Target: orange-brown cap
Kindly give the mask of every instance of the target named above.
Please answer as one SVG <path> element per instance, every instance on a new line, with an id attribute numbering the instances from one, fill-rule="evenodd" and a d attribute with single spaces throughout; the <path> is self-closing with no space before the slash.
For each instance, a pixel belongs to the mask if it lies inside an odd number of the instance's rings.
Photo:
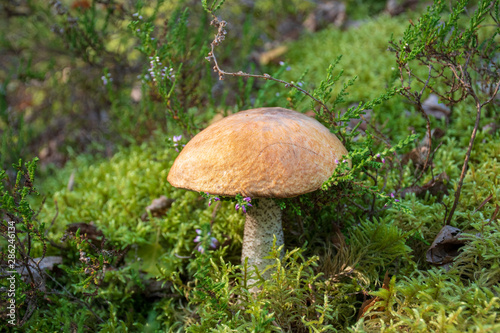
<path id="1" fill-rule="evenodd" d="M 348 152 L 337 137 L 316 120 L 295 111 L 275 107 L 254 109 L 239 112 L 214 123 L 198 134 L 185 146 L 175 161 L 168 175 L 168 181 L 175 187 L 224 196 L 234 196 L 238 194 L 255 198 L 283 198 L 292 197 L 317 190 L 332 174 L 337 165 L 335 160 L 339 160 Z"/>

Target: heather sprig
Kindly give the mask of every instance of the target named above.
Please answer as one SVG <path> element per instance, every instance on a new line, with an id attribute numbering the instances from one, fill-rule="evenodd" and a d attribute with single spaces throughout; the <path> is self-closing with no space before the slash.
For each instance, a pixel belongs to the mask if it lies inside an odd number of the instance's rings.
<path id="1" fill-rule="evenodd" d="M 249 208 L 253 206 L 251 202 L 253 200 L 249 197 L 244 197 L 240 194 L 238 194 L 234 197 L 230 197 L 217 195 L 212 195 L 207 192 L 199 192 L 202 197 L 209 200 L 208 202 L 208 206 L 211 206 L 212 202 L 225 201 L 230 201 L 235 203 L 234 207 L 236 211 L 240 211 L 240 210 L 245 214 Z"/>

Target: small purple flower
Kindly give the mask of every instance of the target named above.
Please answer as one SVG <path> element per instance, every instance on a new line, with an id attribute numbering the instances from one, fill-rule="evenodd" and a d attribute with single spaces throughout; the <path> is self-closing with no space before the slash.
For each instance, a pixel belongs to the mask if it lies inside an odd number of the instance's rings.
<path id="1" fill-rule="evenodd" d="M 212 200 L 216 201 L 220 201 L 220 198 L 218 197 L 210 197 L 209 200 L 208 206 L 211 206 Z M 207 192 L 204 193 L 208 196 L 211 195 Z"/>
<path id="2" fill-rule="evenodd" d="M 247 214 L 246 213 L 246 210 L 245 205 L 243 205 L 241 206 L 243 213 Z"/>
<path id="3" fill-rule="evenodd" d="M 238 211 L 240 209 L 240 205 L 238 203 L 235 205 L 235 209 Z"/>
<path id="4" fill-rule="evenodd" d="M 376 157 L 379 158 L 381 158 L 379 157 L 381 156 L 379 152 L 377 155 L 376 153 Z"/>
<path id="5" fill-rule="evenodd" d="M 338 159 L 335 159 L 334 163 L 335 161 L 335 164 L 339 164 L 339 163 Z"/>
<path id="6" fill-rule="evenodd" d="M 219 243 L 217 239 L 215 237 L 211 237 L 210 240 L 210 248 L 215 249 L 216 249 Z M 205 251 L 204 247 L 201 245 L 199 245 L 196 247 L 197 251 L 198 251 L 203 254 Z"/>
<path id="7" fill-rule="evenodd" d="M 347 160 L 345 159 L 341 162 L 343 163 L 347 163 Z"/>
<path id="8" fill-rule="evenodd" d="M 249 207 L 253 207 L 252 204 L 249 203 L 245 206 Z"/>
<path id="9" fill-rule="evenodd" d="M 178 152 L 179 152 L 178 147 L 177 149 L 178 145 L 178 142 L 182 139 L 182 135 L 178 135 L 180 136 L 174 136 L 172 140 L 174 142 L 173 146 L 177 148 L 174 149 Z M 152 72 L 151 74 L 153 74 Z M 208 196 L 208 193 L 207 194 Z"/>
<path id="10" fill-rule="evenodd" d="M 245 197 L 243 200 L 247 202 L 251 202 L 251 198 L 249 197 Z"/>
<path id="11" fill-rule="evenodd" d="M 395 202 L 400 202 L 400 200 L 396 199 L 395 198 Z"/>
<path id="12" fill-rule="evenodd" d="M 382 163 L 386 164 L 385 163 L 385 158 L 382 158 Z"/>
<path id="13" fill-rule="evenodd" d="M 196 233 L 198 234 L 193 241 L 196 243 L 199 243 L 201 240 L 201 231 L 200 229 L 196 229 Z"/>
<path id="14" fill-rule="evenodd" d="M 202 241 L 202 232 L 200 229 L 196 229 L 196 233 L 198 234 L 193 241 L 196 243 L 199 243 Z M 219 244 L 218 240 L 214 237 L 210 237 L 210 248 L 211 248 L 215 249 L 218 245 Z M 199 244 L 195 249 L 201 253 L 204 253 L 205 249 L 201 244 Z M 209 237 L 211 233 L 209 232 L 207 234 Z"/>
<path id="15" fill-rule="evenodd" d="M 395 197 L 394 193 L 392 193 L 390 194 L 391 198 L 394 198 Z"/>
<path id="16" fill-rule="evenodd" d="M 286 64 L 282 61 L 280 61 L 279 64 L 280 66 L 284 66 Z"/>
<path id="17" fill-rule="evenodd" d="M 215 237 L 211 237 L 210 240 L 210 247 L 214 249 L 218 246 L 219 242 L 218 241 Z"/>

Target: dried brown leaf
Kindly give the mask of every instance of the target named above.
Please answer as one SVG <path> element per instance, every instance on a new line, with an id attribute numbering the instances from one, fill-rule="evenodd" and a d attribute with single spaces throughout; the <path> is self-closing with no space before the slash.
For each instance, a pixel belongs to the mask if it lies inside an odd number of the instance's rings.
<path id="1" fill-rule="evenodd" d="M 430 263 L 441 266 L 451 263 L 458 254 L 459 249 L 465 244 L 465 241 L 459 238 L 461 231 L 460 229 L 447 225 L 445 225 L 438 234 L 434 240 L 431 246 L 428 250 L 426 256 L 427 261 Z"/>
<path id="2" fill-rule="evenodd" d="M 451 113 L 450 109 L 444 104 L 443 103 L 439 103 L 438 96 L 434 94 L 432 94 L 422 103 L 422 107 L 427 115 L 431 115 L 435 117 L 437 119 L 445 119 L 447 122 Z"/>
<path id="3" fill-rule="evenodd" d="M 158 198 L 153 200 L 151 204 L 150 205 L 146 207 L 146 212 L 142 214 L 141 219 L 143 220 L 147 220 L 148 216 L 148 211 L 154 217 L 159 217 L 165 215 L 166 211 L 172 206 L 172 203 L 176 200 L 174 199 L 167 198 L 167 197 L 163 195 Z"/>
<path id="4" fill-rule="evenodd" d="M 311 13 L 308 16 L 304 22 L 303 25 L 306 30 L 313 32 L 326 28 L 330 23 L 337 27 L 342 27 L 346 20 L 346 6 L 343 2 L 337 1 L 330 1 L 328 2 L 319 4 L 315 10 Z"/>

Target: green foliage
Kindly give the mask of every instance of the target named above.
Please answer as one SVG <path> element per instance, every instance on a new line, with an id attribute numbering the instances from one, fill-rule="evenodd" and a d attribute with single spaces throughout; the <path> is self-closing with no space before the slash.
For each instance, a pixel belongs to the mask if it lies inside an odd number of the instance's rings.
<path id="1" fill-rule="evenodd" d="M 500 253 L 499 255 L 500 243 L 499 220 L 491 221 L 489 219 L 478 223 L 474 223 L 473 226 L 476 229 L 472 232 L 465 232 L 460 237 L 467 242 L 456 259 L 454 265 L 462 276 L 465 276 L 482 287 L 490 287 L 498 285 L 500 281 Z"/>
<path id="2" fill-rule="evenodd" d="M 443 20 L 444 12 L 448 7 L 444 1 L 436 1 L 433 5 L 428 7 L 426 12 L 419 19 L 417 23 L 408 27 L 400 43 L 399 62 L 403 64 L 419 58 L 425 54 L 441 63 L 440 54 L 447 54 L 452 56 L 456 62 L 463 63 L 470 60 L 471 56 L 470 51 L 477 52 L 483 52 L 494 53 L 498 47 L 493 45 L 495 37 L 498 33 L 498 28 L 493 33 L 491 37 L 483 45 L 478 39 L 478 31 L 483 23 L 490 14 L 498 21 L 498 1 L 479 1 L 477 7 L 467 23 L 460 22 L 463 18 L 463 14 L 471 0 L 463 0 L 453 5 L 452 12 L 447 15 L 447 19 Z"/>
<path id="3" fill-rule="evenodd" d="M 35 173 L 38 159 L 36 158 L 31 161 L 27 162 L 23 165 L 22 160 L 12 166 L 18 171 L 13 186 L 11 186 L 12 194 L 6 184 L 9 180 L 5 171 L 0 169 L 0 209 L 2 209 L 2 213 L 8 215 L 12 219 L 17 218 L 19 222 L 26 225 L 31 223 L 33 218 L 34 212 L 31 208 L 28 201 L 28 196 L 32 194 L 38 194 L 34 188 L 33 184 L 35 177 Z M 23 184 L 20 183 L 24 180 Z"/>
<path id="4" fill-rule="evenodd" d="M 402 34 L 406 25 L 406 18 L 389 18 L 383 15 L 361 25 L 355 29 L 351 29 L 344 31 L 333 29 L 322 30 L 312 36 L 305 36 L 290 45 L 290 49 L 285 58 L 291 70 L 285 73 L 284 78 L 294 80 L 307 68 L 313 82 L 318 82 L 324 75 L 325 71 L 342 54 L 343 77 L 350 79 L 357 77 L 356 81 L 358 87 L 362 86 L 362 89 L 350 89 L 349 95 L 344 98 L 346 103 L 357 103 L 361 101 L 373 99 L 386 89 L 392 87 L 396 78 L 397 69 L 394 65 L 393 55 L 387 49 L 387 42 L 391 34 L 398 35 Z M 333 89 L 332 96 L 337 96 L 343 86 L 339 85 Z"/>
<path id="5" fill-rule="evenodd" d="M 314 273 L 317 257 L 306 259 L 302 256 L 303 249 L 290 250 L 280 261 L 280 249 L 274 248 L 270 256 L 277 262 L 267 268 L 273 271 L 269 280 L 258 279 L 255 286 L 259 288 L 259 292 L 250 292 L 247 288 L 247 266 L 235 265 L 225 262 L 223 258 L 216 259 L 217 253 L 200 255 L 193 261 L 192 270 L 196 272 L 193 286 L 184 286 L 190 294 L 190 305 L 194 307 L 185 309 L 189 312 L 185 318 L 186 331 L 191 332 L 224 331 L 234 331 L 255 332 L 286 331 L 303 332 L 314 331 L 318 332 L 341 328 L 355 316 L 354 297 L 341 296 L 347 293 L 355 293 L 361 289 L 352 281 L 340 281 L 333 278 L 325 280 L 321 274 Z M 199 315 L 202 320 L 196 320 Z"/>
<path id="6" fill-rule="evenodd" d="M 39 195 L 34 186 L 35 175 L 38 159 L 36 158 L 23 164 L 22 159 L 12 167 L 18 172 L 13 183 L 5 171 L 0 168 L 0 216 L 1 220 L 0 229 L 0 246 L 1 250 L 0 264 L 2 265 L 0 287 L 6 291 L 11 289 L 8 277 L 14 277 L 16 288 L 13 296 L 11 291 L 2 293 L 1 298 L 2 303 L 8 304 L 10 298 L 15 299 L 14 307 L 15 311 L 15 317 L 5 317 L 5 326 L 14 326 L 21 322 L 22 315 L 33 311 L 33 304 L 36 304 L 43 295 L 40 291 L 42 284 L 41 280 L 32 277 L 40 274 L 40 269 L 33 264 L 33 254 L 32 247 L 36 244 L 43 247 L 43 257 L 46 250 L 45 223 L 41 223 L 36 219 L 36 215 L 29 202 L 29 196 Z M 21 278 L 19 271 L 15 271 L 20 267 L 28 267 L 30 280 Z"/>
<path id="7" fill-rule="evenodd" d="M 464 284 L 457 273 L 447 273 L 443 270 L 434 269 L 424 273 L 417 270 L 412 276 L 396 283 L 396 277 L 392 278 L 387 288 L 373 293 L 379 299 L 366 314 L 363 319 L 350 329 L 351 332 L 398 332 L 402 331 L 421 332 L 435 332 L 439 331 L 452 332 L 460 332 L 467 331 L 474 327 L 478 330 L 485 331 L 497 331 L 500 327 L 500 319 L 497 314 L 500 309 L 500 300 L 497 296 L 498 292 L 498 286 L 488 289 L 474 283 Z"/>
<path id="8" fill-rule="evenodd" d="M 373 222 L 365 221 L 358 226 L 353 227 L 349 232 L 350 256 L 353 261 L 352 266 L 372 281 L 377 281 L 382 274 L 391 266 L 397 266 L 399 260 L 407 265 L 412 263 L 409 255 L 412 249 L 405 244 L 407 236 L 395 224 L 388 221 L 380 221 L 374 220 Z"/>
<path id="9" fill-rule="evenodd" d="M 481 57 L 497 53 L 496 27 L 486 23 L 498 22 L 498 9 L 492 8 L 487 18 L 488 3 L 479 2 L 473 14 L 464 10 L 465 0 L 449 12 L 443 2 L 438 2 L 403 33 L 406 19 L 382 16 L 347 31 L 331 29 L 303 36 L 299 41 L 290 43 L 285 63 L 264 69 L 312 92 L 315 116 L 342 140 L 350 153 L 324 185 L 324 190 L 278 202 L 284 210 L 285 256 L 280 258 L 281 249 L 273 248 L 270 279 L 249 275 L 248 264 L 240 264 L 244 213 L 235 209 L 235 202 L 249 210 L 249 201 L 241 196 L 228 200 L 207 195 L 208 204 L 198 194 L 173 188 L 166 182 L 168 171 L 183 144 L 211 119 L 216 107 L 233 109 L 280 105 L 306 111 L 310 100 L 298 90 L 283 91 L 283 86 L 253 78 L 241 78 L 232 84 L 215 83 L 205 58 L 212 33 L 206 11 L 237 18 L 228 33 L 238 38 L 222 48 L 220 62 L 235 68 L 260 70 L 259 65 L 249 64 L 249 55 L 261 36 L 279 36 L 278 19 L 288 18 L 297 21 L 311 9 L 310 2 L 261 0 L 245 6 L 207 0 L 198 8 L 167 2 L 125 4 L 121 7 L 94 1 L 89 8 L 66 8 L 58 2 L 50 13 L 37 1 L 29 2 L 39 19 L 21 32 L 19 40 L 0 37 L 1 44 L 10 52 L 25 47 L 33 29 L 70 60 L 56 60 L 54 67 L 25 52 L 14 76 L 3 76 L 0 92 L 0 129 L 3 136 L 0 163 L 6 164 L 23 151 L 30 130 L 38 131 L 43 119 L 26 127 L 8 110 L 8 96 L 22 80 L 40 80 L 31 88 L 40 94 L 26 113 L 38 114 L 40 100 L 51 100 L 49 114 L 55 119 L 79 114 L 78 96 L 94 96 L 88 110 L 103 110 L 103 118 L 111 117 L 103 136 L 108 139 L 117 134 L 132 146 L 117 148 L 109 160 L 80 155 L 40 184 L 48 199 L 32 199 L 35 162 L 16 164 L 17 179 L 9 171 L 0 173 L 1 213 L 15 219 L 25 259 L 48 254 L 60 256 L 64 261 L 56 270 L 44 272 L 47 293 L 25 282 L 19 283 L 18 304 L 22 315 L 35 303 L 32 317 L 17 331 L 138 331 L 238 332 L 407 331 L 499 331 L 499 224 L 496 212 L 500 186 L 498 135 L 479 130 L 463 187 L 463 196 L 452 224 L 466 231 L 460 236 L 466 241 L 449 272 L 429 267 L 424 255 L 442 225 L 451 196 L 398 194 L 415 183 L 416 165 L 399 163 L 405 153 L 420 145 L 426 122 L 397 95 L 407 90 L 393 89 L 398 76 L 386 42 L 390 35 L 404 35 L 398 57 L 399 65 L 413 64 L 427 51 L 451 52 L 456 60 L 463 61 L 469 49 Z M 421 183 L 431 181 L 437 173 L 446 172 L 452 180 L 445 187 L 456 190 L 460 164 L 469 140 L 463 134 L 476 126 L 468 113 L 474 102 L 467 98 L 454 106 L 450 124 L 431 118 L 430 125 L 447 129 L 430 168 L 422 176 Z M 148 204 L 163 195 L 174 202 L 161 215 L 145 211 Z M 102 235 L 98 236 L 66 229 L 72 223 L 92 224 Z M 494 105 L 486 106 L 480 126 L 498 122 L 498 113 Z M 474 76 L 474 87 L 495 84 L 494 70 L 490 76 Z M 376 297 L 374 305 L 357 320 L 362 301 L 371 294 Z M 418 65 L 410 73 L 425 77 L 429 69 Z M 443 93 L 442 81 L 432 79 L 428 85 Z M 371 116 L 368 127 L 361 132 L 361 122 L 350 123 Z M 132 102 L 129 96 L 134 89 L 143 95 Z M 18 26 L 24 20 L 10 17 L 9 22 Z M 394 277 L 381 287 L 385 273 Z M 70 76 L 63 76 L 64 65 L 71 68 Z M 49 22 L 55 24 L 56 35 L 49 32 Z M 368 6 L 376 7 L 386 2 L 371 1 Z M 42 205 L 38 214 L 32 207 Z"/>
<path id="10" fill-rule="evenodd" d="M 222 5 L 225 1 L 226 0 L 213 0 L 211 4 L 209 5 L 207 4 L 208 0 L 202 0 L 201 2 L 204 9 L 208 12 L 214 12 L 218 10 Z"/>
<path id="11" fill-rule="evenodd" d="M 168 118 L 183 129 L 185 135 L 196 133 L 198 124 L 200 120 L 196 109 L 212 101 L 203 97 L 203 92 L 211 90 L 212 80 L 207 69 L 207 64 L 204 60 L 204 54 L 208 52 L 208 36 L 206 28 L 208 21 L 206 16 L 202 15 L 198 27 L 191 23 L 188 30 L 188 23 L 190 12 L 188 8 L 183 9 L 179 8 L 174 11 L 167 24 L 163 27 L 164 31 L 160 37 L 155 25 L 160 5 L 159 2 L 152 15 L 146 18 L 141 15 L 143 11 L 139 5 L 133 19 L 129 24 L 129 28 L 139 40 L 138 50 L 148 59 L 149 66 L 142 76 L 143 91 L 159 98 Z M 211 4 L 217 8 L 222 4 Z"/>

